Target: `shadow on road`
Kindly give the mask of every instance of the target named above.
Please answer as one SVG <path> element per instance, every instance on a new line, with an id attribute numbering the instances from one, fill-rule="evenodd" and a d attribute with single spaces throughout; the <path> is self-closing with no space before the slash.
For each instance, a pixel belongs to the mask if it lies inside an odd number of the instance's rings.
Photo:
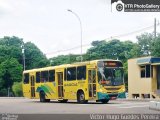
<path id="1" fill-rule="evenodd" d="M 81 105 L 94 104 L 103 104 L 101 105 L 108 104 L 121 104 L 118 102 L 119 103 L 115 102 L 111 101 L 112 102 L 104 103 L 92 101 L 88 101 L 90 102 L 82 104 L 75 102 L 77 101 L 69 101 L 65 103 L 59 102 L 60 101 L 55 101 L 45 102 L 43 103 L 39 101 L 33 101 L 31 102 L 38 103 L 46 104 L 46 103 L 51 104 L 55 103 L 58 104 L 74 104 Z"/>

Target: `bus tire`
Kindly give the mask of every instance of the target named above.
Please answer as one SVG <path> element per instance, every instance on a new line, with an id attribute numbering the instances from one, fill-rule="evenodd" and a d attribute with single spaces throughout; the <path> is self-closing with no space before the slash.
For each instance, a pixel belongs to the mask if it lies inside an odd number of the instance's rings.
<path id="1" fill-rule="evenodd" d="M 105 99 L 101 100 L 102 103 L 105 104 L 109 102 L 109 99 Z"/>
<path id="2" fill-rule="evenodd" d="M 45 95 L 45 94 L 42 90 L 39 94 L 40 98 L 40 102 L 46 102 Z"/>
<path id="3" fill-rule="evenodd" d="M 77 94 L 77 102 L 81 104 L 87 103 L 88 101 L 89 100 L 85 100 L 85 95 L 83 91 L 79 91 Z"/>
<path id="4" fill-rule="evenodd" d="M 69 99 L 65 99 L 61 100 L 57 100 L 62 103 L 66 103 L 68 100 Z"/>
<path id="5" fill-rule="evenodd" d="M 45 102 L 50 102 L 50 99 L 45 99 Z"/>

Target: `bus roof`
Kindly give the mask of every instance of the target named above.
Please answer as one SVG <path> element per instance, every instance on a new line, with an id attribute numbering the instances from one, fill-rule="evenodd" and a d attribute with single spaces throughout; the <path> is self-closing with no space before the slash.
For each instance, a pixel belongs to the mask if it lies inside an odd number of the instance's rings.
<path id="1" fill-rule="evenodd" d="M 35 71 L 39 71 L 50 70 L 58 68 L 70 67 L 79 66 L 93 64 L 97 64 L 98 61 L 115 61 L 119 62 L 117 61 L 122 62 L 120 60 L 106 59 L 100 59 L 96 60 L 82 62 L 77 62 L 70 64 L 64 64 L 56 66 L 50 66 L 41 68 L 37 68 L 29 70 L 22 71 L 24 72 L 22 73 L 26 73 Z"/>

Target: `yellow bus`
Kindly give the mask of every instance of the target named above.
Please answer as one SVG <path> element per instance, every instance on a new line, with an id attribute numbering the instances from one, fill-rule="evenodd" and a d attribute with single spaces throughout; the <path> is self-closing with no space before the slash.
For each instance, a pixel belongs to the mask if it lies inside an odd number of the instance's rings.
<path id="1" fill-rule="evenodd" d="M 23 72 L 23 93 L 24 97 L 25 97 L 33 99 L 40 99 L 40 102 L 48 102 L 51 100 L 57 100 L 61 102 L 66 102 L 69 100 L 77 100 L 78 103 L 87 103 L 89 99 L 90 100 L 94 100 L 98 102 L 99 101 L 103 103 L 107 103 L 108 101 L 113 99 L 125 97 L 125 92 L 124 77 L 123 66 L 121 62 L 122 61 L 116 60 L 105 59 L 101 60 L 96 60 L 85 62 L 76 63 L 70 64 L 65 64 L 63 65 L 46 67 L 37 69 L 27 70 Z"/>

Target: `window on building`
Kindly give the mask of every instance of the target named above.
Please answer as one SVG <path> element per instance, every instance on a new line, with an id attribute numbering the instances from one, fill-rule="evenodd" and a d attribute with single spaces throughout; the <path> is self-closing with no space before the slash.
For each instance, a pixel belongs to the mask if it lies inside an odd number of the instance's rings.
<path id="1" fill-rule="evenodd" d="M 151 75 L 150 76 L 151 72 L 151 65 L 146 65 L 146 78 L 149 78 Z"/>
<path id="2" fill-rule="evenodd" d="M 73 68 L 67 68 L 67 80 L 69 81 L 76 80 L 76 67 L 71 67 Z"/>
<path id="3" fill-rule="evenodd" d="M 141 66 L 141 78 L 144 78 L 145 76 L 145 66 Z"/>
<path id="4" fill-rule="evenodd" d="M 41 71 L 41 82 L 47 82 L 48 80 L 48 71 Z"/>
<path id="5" fill-rule="evenodd" d="M 85 80 L 86 78 L 86 66 L 81 66 L 77 67 L 77 80 Z"/>
<path id="6" fill-rule="evenodd" d="M 40 72 L 36 72 L 36 83 L 40 83 Z"/>
<path id="7" fill-rule="evenodd" d="M 25 73 L 24 76 L 24 82 L 23 80 L 24 84 L 28 84 L 29 82 L 29 73 Z"/>
<path id="8" fill-rule="evenodd" d="M 50 70 L 49 73 L 49 82 L 51 82 L 55 81 L 55 70 Z"/>
<path id="9" fill-rule="evenodd" d="M 151 65 L 143 65 L 145 66 L 140 66 L 141 74 L 141 78 L 148 78 L 152 77 L 152 73 L 153 69 Z"/>

